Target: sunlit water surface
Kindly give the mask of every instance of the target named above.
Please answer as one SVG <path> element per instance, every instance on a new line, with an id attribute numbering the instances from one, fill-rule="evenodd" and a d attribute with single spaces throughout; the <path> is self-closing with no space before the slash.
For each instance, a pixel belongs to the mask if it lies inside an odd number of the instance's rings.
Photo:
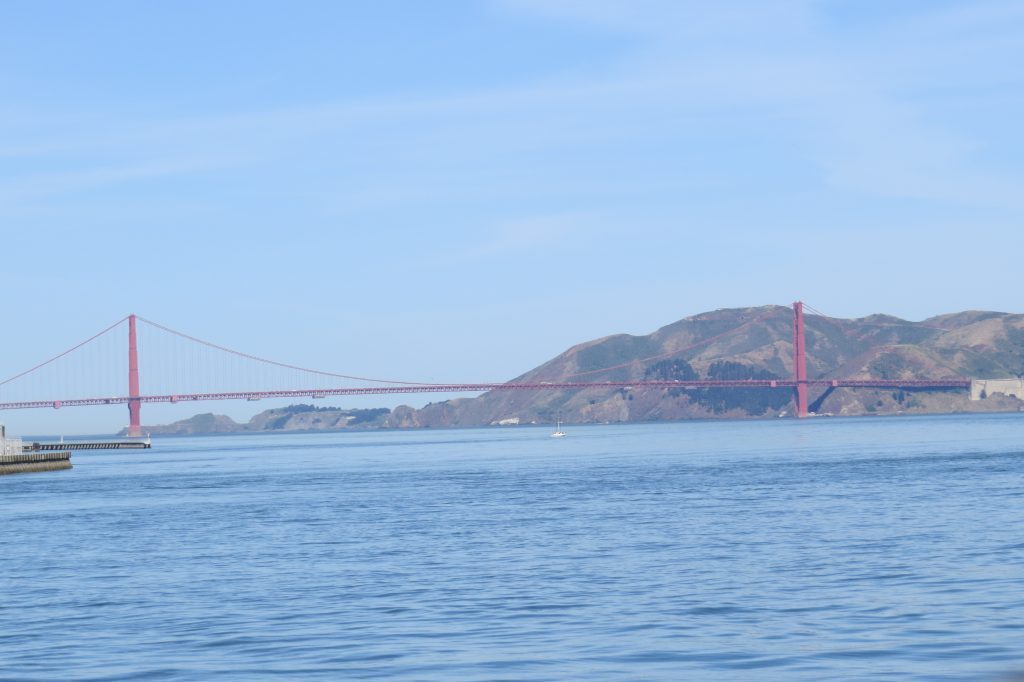
<path id="1" fill-rule="evenodd" d="M 152 451 L 76 452 L 71 471 L 0 477 L 0 680 L 388 679 L 393 680 L 846 680 L 850 679 L 995 680 L 1024 666 L 1024 415 L 567 426 L 566 439 L 550 439 L 546 428 L 242 436 L 156 440 Z"/>

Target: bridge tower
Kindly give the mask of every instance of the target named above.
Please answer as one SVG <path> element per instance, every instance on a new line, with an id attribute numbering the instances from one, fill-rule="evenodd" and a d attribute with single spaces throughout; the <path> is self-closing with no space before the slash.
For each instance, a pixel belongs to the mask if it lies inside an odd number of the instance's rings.
<path id="1" fill-rule="evenodd" d="M 128 404 L 130 420 L 128 430 L 128 437 L 142 437 L 140 414 L 141 401 L 139 400 L 140 392 L 136 322 L 136 315 L 132 313 L 129 318 L 128 376 L 129 390 L 129 399 Z"/>
<path id="2" fill-rule="evenodd" d="M 808 416 L 808 391 L 806 367 L 805 335 L 803 313 L 803 304 L 800 300 L 793 303 L 794 314 L 793 333 L 794 359 L 794 375 L 796 399 L 796 417 L 801 418 Z"/>

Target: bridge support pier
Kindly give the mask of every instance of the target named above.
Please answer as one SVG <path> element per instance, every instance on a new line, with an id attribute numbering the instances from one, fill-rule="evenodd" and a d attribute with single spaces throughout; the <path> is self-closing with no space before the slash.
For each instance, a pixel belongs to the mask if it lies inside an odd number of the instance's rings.
<path id="1" fill-rule="evenodd" d="M 801 418 L 807 417 L 809 413 L 808 404 L 808 389 L 806 367 L 805 334 L 804 330 L 803 305 L 801 301 L 793 302 L 794 316 L 794 331 L 793 335 L 794 357 L 794 371 L 796 410 L 796 417 Z"/>
<path id="2" fill-rule="evenodd" d="M 142 437 L 140 411 L 141 407 L 139 374 L 136 323 L 136 315 L 132 313 L 129 317 L 129 337 L 128 360 L 129 399 L 128 403 L 129 413 L 128 437 Z"/>

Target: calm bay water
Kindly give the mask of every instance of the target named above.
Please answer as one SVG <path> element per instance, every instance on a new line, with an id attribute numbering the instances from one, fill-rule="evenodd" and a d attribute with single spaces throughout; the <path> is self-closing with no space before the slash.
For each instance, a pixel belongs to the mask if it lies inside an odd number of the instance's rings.
<path id="1" fill-rule="evenodd" d="M 150 452 L 75 453 L 73 471 L 0 477 L 0 680 L 394 679 L 399 680 L 849 680 L 995 680 L 1024 668 L 1024 415 L 971 416 L 567 427 L 568 437 L 558 441 L 539 428 L 159 439 Z"/>

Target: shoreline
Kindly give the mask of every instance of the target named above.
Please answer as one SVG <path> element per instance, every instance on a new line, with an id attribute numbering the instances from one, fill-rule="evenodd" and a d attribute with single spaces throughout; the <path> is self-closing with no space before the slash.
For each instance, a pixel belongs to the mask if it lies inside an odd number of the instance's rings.
<path id="1" fill-rule="evenodd" d="M 755 421 L 776 422 L 788 421 L 813 422 L 823 420 L 876 419 L 999 415 L 1024 415 L 1024 409 L 1012 410 L 993 410 L 938 412 L 906 412 L 847 414 L 817 414 L 798 420 L 790 416 L 737 416 L 705 417 L 670 420 L 586 422 L 562 422 L 566 427 L 617 426 L 728 422 L 751 422 Z M 284 429 L 173 433 L 149 432 L 152 439 L 202 437 L 285 435 L 360 433 L 470 430 L 507 430 L 551 427 L 554 423 L 538 422 L 534 423 L 507 425 L 491 425 L 425 426 L 324 429 Z M 69 444 L 77 440 L 94 440 L 98 438 L 120 439 L 127 437 L 121 434 L 98 434 L 56 435 L 31 435 L 22 437 L 24 441 L 45 440 L 62 437 Z"/>

